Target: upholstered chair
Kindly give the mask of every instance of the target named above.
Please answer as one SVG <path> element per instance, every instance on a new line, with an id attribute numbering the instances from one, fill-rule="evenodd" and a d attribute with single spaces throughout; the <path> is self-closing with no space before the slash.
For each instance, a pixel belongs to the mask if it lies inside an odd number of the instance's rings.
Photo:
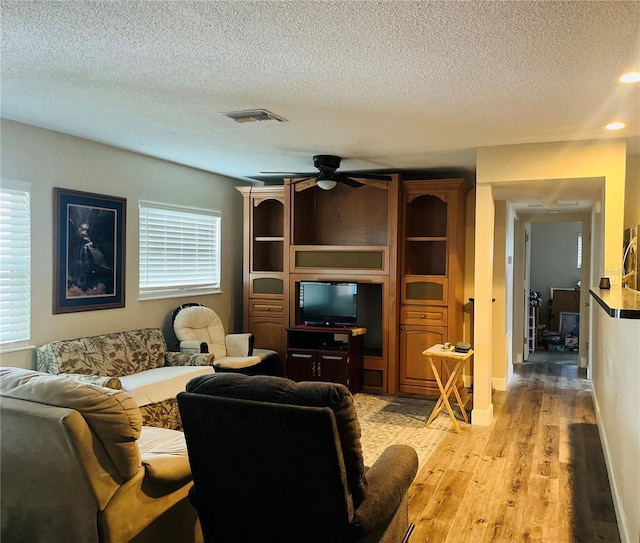
<path id="1" fill-rule="evenodd" d="M 140 409 L 128 393 L 59 376 L 25 369 L 0 367 L 1 488 L 0 515 L 2 543 L 200 543 L 202 539 L 197 513 L 189 502 L 188 493 L 192 485 L 190 467 L 183 433 L 172 429 L 143 426 Z"/>
<path id="2" fill-rule="evenodd" d="M 401 542 L 409 529 L 407 491 L 417 472 L 418 462 L 415 450 L 403 444 L 388 447 L 369 469 L 365 470 L 360 442 L 360 427 L 350 391 L 341 384 L 318 382 L 296 382 L 278 377 L 218 373 L 192 379 L 178 398 L 194 481 L 190 498 L 198 511 L 206 543 L 284 543 Z"/>
<path id="3" fill-rule="evenodd" d="M 270 368 L 275 365 L 276 352 L 266 349 L 254 348 L 254 336 L 249 333 L 237 333 L 227 334 L 220 318 L 212 309 L 197 303 L 187 303 L 177 307 L 173 314 L 173 327 L 182 352 L 211 353 L 214 357 L 213 366 L 216 371 L 230 371 L 250 374 L 261 373 L 271 373 Z"/>

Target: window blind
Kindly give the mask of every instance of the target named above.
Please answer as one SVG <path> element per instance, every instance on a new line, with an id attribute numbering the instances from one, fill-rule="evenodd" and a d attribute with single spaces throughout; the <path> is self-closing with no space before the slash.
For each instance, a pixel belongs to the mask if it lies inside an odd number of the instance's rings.
<path id="1" fill-rule="evenodd" d="M 577 239 L 577 268 L 580 269 L 582 265 L 582 235 L 583 234 L 579 233 Z"/>
<path id="2" fill-rule="evenodd" d="M 140 239 L 139 284 L 140 298 L 153 298 L 220 292 L 220 238 L 221 218 L 219 213 L 213 211 L 199 210 L 146 202 L 140 202 L 139 210 L 140 214 L 139 235 Z"/>
<path id="3" fill-rule="evenodd" d="M 31 251 L 30 202 L 30 184 L 21 182 L 2 179 L 0 190 L 0 348 L 7 349 L 27 344 L 30 339 L 31 291 L 31 275 L 30 271 Z"/>

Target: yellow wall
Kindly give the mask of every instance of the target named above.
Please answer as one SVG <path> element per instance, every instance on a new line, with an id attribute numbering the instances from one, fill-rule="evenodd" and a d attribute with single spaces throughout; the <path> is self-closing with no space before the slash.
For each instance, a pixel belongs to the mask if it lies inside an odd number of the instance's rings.
<path id="1" fill-rule="evenodd" d="M 477 185 L 488 183 L 494 185 L 506 182 L 519 181 L 529 181 L 533 183 L 537 180 L 556 179 L 603 178 L 605 182 L 605 199 L 603 209 L 605 219 L 603 240 L 604 252 L 601 274 L 610 276 L 613 284 L 620 284 L 623 230 L 624 220 L 623 214 L 625 195 L 626 145 L 624 141 L 614 140 L 603 142 L 581 142 L 532 144 L 481 148 L 477 150 Z"/>
<path id="2" fill-rule="evenodd" d="M 625 190 L 625 210 L 624 225 L 625 229 L 636 224 L 640 224 L 640 155 L 627 156 L 627 170 Z"/>

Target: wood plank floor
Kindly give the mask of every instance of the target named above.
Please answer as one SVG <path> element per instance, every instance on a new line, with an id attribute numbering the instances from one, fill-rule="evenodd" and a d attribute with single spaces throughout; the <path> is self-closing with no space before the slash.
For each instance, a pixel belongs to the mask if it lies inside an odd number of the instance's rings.
<path id="1" fill-rule="evenodd" d="M 620 538 L 591 396 L 590 383 L 576 365 L 550 363 L 525 363 L 517 365 L 508 392 L 494 392 L 494 421 L 490 427 L 473 426 L 460 422 L 462 433 L 448 433 L 419 473 L 410 490 L 410 521 L 416 525 L 410 543 L 590 543 L 617 543 Z"/>

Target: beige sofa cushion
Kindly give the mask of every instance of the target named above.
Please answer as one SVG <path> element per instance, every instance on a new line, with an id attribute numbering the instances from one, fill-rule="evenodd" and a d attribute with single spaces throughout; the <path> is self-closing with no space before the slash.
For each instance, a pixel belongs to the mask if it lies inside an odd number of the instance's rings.
<path id="1" fill-rule="evenodd" d="M 164 356 L 167 349 L 164 337 L 160 329 L 148 328 L 53 342 L 37 348 L 37 367 L 39 371 L 56 374 L 61 373 L 98 375 L 108 377 L 119 377 L 146 370 L 164 366 L 165 362 Z"/>
<path id="2" fill-rule="evenodd" d="M 183 432 L 162 428 L 143 426 L 141 436 L 138 441 L 143 465 L 146 470 L 148 476 L 156 482 L 165 484 L 191 480 L 191 472 L 186 442 Z"/>
<path id="3" fill-rule="evenodd" d="M 131 396 L 125 392 L 79 382 L 68 378 L 17 368 L 0 368 L 0 395 L 7 397 L 48 405 L 78 410 L 101 443 L 120 476 L 125 479 L 131 478 L 141 466 L 141 457 L 136 441 L 140 436 L 142 425 L 140 410 Z"/>
<path id="4" fill-rule="evenodd" d="M 141 407 L 171 399 L 175 399 L 178 393 L 184 391 L 189 380 L 200 375 L 208 375 L 215 372 L 212 366 L 166 366 L 124 376 L 120 378 L 122 389 L 132 396 L 137 405 Z"/>

